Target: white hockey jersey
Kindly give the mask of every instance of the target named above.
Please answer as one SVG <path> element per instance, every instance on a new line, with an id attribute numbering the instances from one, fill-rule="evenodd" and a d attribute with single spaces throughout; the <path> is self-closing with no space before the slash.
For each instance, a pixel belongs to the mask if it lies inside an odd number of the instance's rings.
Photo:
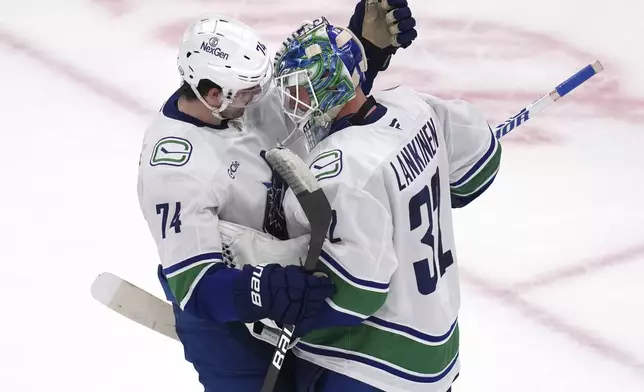
<path id="1" fill-rule="evenodd" d="M 283 193 L 282 185 L 274 183 L 271 169 L 259 153 L 274 146 L 288 135 L 278 96 L 272 90 L 258 105 L 248 109 L 242 127 L 230 124 L 214 127 L 181 113 L 177 106 L 178 94 L 174 95 L 167 101 L 154 122 L 145 132 L 139 166 L 138 193 L 140 207 L 156 243 L 163 270 L 176 301 L 184 308 L 199 280 L 213 264 L 222 261 L 222 249 L 218 227 L 219 218 L 284 238 L 286 230 L 281 204 Z"/>
<path id="2" fill-rule="evenodd" d="M 305 336 L 295 349 L 296 355 L 324 367 L 362 381 L 386 391 L 446 391 L 459 371 L 459 335 L 457 319 L 460 303 L 456 250 L 454 244 L 451 207 L 464 205 L 483 192 L 493 180 L 500 165 L 501 147 L 482 115 L 464 101 L 443 101 L 430 96 L 422 96 L 404 86 L 373 95 L 387 110 L 373 125 L 348 127 L 332 134 L 315 147 L 308 160 L 335 213 L 318 265 L 334 280 L 337 290 L 329 302 L 334 311 L 333 317 L 359 319 L 363 323 L 353 327 L 334 327 L 316 330 Z M 293 236 L 309 231 L 308 222 L 292 192 L 288 191 L 284 202 L 288 231 Z"/>

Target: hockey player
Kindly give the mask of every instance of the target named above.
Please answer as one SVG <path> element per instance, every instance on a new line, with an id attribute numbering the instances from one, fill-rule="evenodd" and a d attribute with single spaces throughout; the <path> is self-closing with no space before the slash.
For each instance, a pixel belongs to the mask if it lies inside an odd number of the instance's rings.
<path id="1" fill-rule="evenodd" d="M 306 136 L 311 152 L 307 161 L 334 209 L 334 217 L 317 266 L 334 281 L 336 290 L 315 321 L 298 332 L 306 334 L 294 349 L 295 355 L 307 361 L 297 361 L 295 371 L 300 391 L 404 391 L 443 392 L 449 390 L 459 371 L 459 339 L 458 314 L 460 303 L 458 272 L 451 208 L 464 206 L 482 194 L 492 183 L 499 168 L 501 147 L 483 116 L 472 106 L 462 101 L 446 101 L 399 86 L 367 97 L 359 86 L 363 80 L 364 51 L 359 41 L 322 19 L 298 29 L 275 59 L 276 81 L 286 113 Z M 284 206 L 289 235 L 296 236 L 309 231 L 308 221 L 292 192 L 287 191 Z"/>
<path id="2" fill-rule="evenodd" d="M 271 88 L 272 60 L 263 41 L 251 28 L 232 18 L 214 16 L 197 21 L 186 30 L 179 48 L 177 64 L 184 83 L 165 103 L 157 117 L 145 133 L 139 165 L 138 192 L 140 206 L 157 246 L 160 259 L 159 276 L 168 298 L 174 303 L 177 333 L 183 344 L 186 358 L 193 364 L 206 391 L 259 391 L 271 359 L 273 347 L 252 336 L 271 341 L 260 323 L 250 332 L 244 324 L 269 319 L 281 324 L 294 324 L 305 329 L 334 288 L 329 278 L 312 276 L 298 266 L 285 266 L 274 263 L 256 269 L 238 265 L 231 268 L 224 263 L 218 225 L 220 220 L 230 221 L 286 239 L 287 235 L 281 204 L 284 189 L 281 181 L 263 160 L 261 152 L 285 140 L 288 134 L 278 96 Z M 407 46 L 415 36 L 414 22 L 404 0 L 393 0 L 388 3 L 397 8 L 391 12 L 376 11 L 377 17 L 366 23 L 365 1 L 358 4 L 352 23 L 359 28 L 375 32 L 382 28 L 389 40 L 398 39 L 397 45 Z M 374 47 L 372 53 L 376 69 L 385 69 L 392 51 L 390 44 L 386 49 Z M 292 390 L 286 363 L 277 390 Z"/>

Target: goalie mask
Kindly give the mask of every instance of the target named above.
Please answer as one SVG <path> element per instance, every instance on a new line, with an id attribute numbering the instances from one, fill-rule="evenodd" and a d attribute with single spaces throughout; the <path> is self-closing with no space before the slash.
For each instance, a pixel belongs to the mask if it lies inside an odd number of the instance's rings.
<path id="1" fill-rule="evenodd" d="M 212 113 L 218 119 L 241 117 L 245 108 L 259 101 L 269 89 L 272 81 L 272 65 L 265 46 L 254 30 L 239 21 L 221 16 L 215 15 L 192 24 L 185 32 L 181 41 L 177 58 L 177 63 L 182 79 L 189 84 L 198 98 Z M 210 106 L 196 88 L 201 80 L 208 80 L 221 87 L 221 106 L 217 107 Z"/>
<path id="2" fill-rule="evenodd" d="M 310 150 L 329 134 L 333 122 L 344 105 L 356 96 L 356 88 L 364 81 L 367 68 L 365 51 L 359 40 L 348 28 L 331 26 L 325 18 L 322 17 L 312 22 L 307 22 L 284 43 L 281 51 L 277 53 L 275 61 L 275 79 L 285 114 L 291 119 L 305 136 Z"/>

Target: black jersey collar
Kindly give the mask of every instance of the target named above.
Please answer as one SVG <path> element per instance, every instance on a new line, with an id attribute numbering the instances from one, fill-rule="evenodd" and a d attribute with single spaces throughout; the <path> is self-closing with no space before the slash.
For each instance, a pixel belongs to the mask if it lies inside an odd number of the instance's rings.
<path id="1" fill-rule="evenodd" d="M 348 115 L 342 118 L 337 120 L 333 123 L 329 135 L 351 126 L 355 126 L 372 124 L 379 120 L 388 112 L 386 107 L 376 102 L 373 96 L 369 96 L 366 101 L 356 113 Z M 375 107 L 375 110 L 368 115 L 369 111 Z"/>

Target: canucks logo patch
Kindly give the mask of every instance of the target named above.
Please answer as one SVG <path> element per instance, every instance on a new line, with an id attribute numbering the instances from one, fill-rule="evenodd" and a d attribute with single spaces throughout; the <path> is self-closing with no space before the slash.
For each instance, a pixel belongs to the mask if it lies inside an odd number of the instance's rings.
<path id="1" fill-rule="evenodd" d="M 193 148 L 191 144 L 188 140 L 176 137 L 167 137 L 158 141 L 154 147 L 154 149 L 150 159 L 150 165 L 153 166 L 163 165 L 176 166 L 183 166 L 189 161 Z"/>
<path id="2" fill-rule="evenodd" d="M 342 151 L 338 149 L 334 149 L 323 153 L 317 156 L 311 164 L 309 168 L 310 170 L 318 181 L 338 176 L 341 172 L 343 168 L 342 155 Z"/>

